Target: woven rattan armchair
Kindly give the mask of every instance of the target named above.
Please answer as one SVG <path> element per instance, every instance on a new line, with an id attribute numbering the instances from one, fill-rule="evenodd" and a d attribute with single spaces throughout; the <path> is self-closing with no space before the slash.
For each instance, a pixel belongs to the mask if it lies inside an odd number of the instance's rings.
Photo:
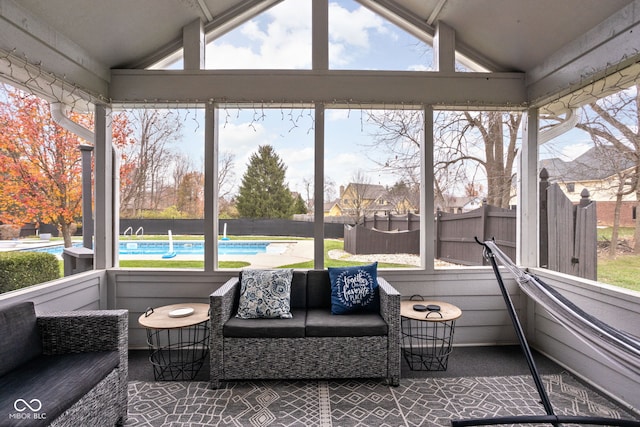
<path id="1" fill-rule="evenodd" d="M 32 302 L 26 302 L 0 308 L 0 328 L 2 347 L 0 353 L 3 364 L 0 373 L 0 412 L 10 415 L 2 421 L 12 425 L 23 425 L 25 416 L 35 425 L 70 426 L 108 426 L 124 424 L 127 418 L 128 390 L 128 310 L 107 310 L 40 313 L 36 315 Z"/>

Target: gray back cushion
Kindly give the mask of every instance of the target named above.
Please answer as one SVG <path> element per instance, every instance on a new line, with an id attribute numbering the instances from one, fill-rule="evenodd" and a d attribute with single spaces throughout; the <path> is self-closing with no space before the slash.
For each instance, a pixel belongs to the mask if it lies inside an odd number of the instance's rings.
<path id="1" fill-rule="evenodd" d="M 290 305 L 291 309 L 306 309 L 307 291 L 307 273 L 303 271 L 294 271 L 292 280 L 291 289 Z"/>
<path id="2" fill-rule="evenodd" d="M 331 285 L 328 270 L 309 270 L 307 273 L 308 277 L 307 294 L 307 304 L 309 309 L 327 308 L 331 308 Z"/>
<path id="3" fill-rule="evenodd" d="M 0 376 L 11 371 L 22 364 L 42 354 L 42 345 L 40 335 L 37 327 L 35 310 L 33 302 L 24 302 L 5 307 L 0 309 L 0 362 Z"/>

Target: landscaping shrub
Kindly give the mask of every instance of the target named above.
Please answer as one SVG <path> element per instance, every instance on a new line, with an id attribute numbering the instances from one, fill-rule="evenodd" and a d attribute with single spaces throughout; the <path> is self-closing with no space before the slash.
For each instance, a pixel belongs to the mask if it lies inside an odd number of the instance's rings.
<path id="1" fill-rule="evenodd" d="M 8 224 L 3 224 L 1 225 L 0 226 L 0 240 L 9 240 L 18 238 L 20 234 L 20 227 L 14 225 Z"/>
<path id="2" fill-rule="evenodd" d="M 30 252 L 13 251 L 0 253 L 0 293 L 6 292 L 53 280 L 60 278 L 58 259 L 53 254 L 36 252 Z"/>

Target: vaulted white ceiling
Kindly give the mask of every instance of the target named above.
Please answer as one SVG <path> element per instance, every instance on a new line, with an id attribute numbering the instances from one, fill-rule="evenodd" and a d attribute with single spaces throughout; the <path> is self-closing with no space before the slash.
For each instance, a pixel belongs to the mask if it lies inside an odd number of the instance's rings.
<path id="1" fill-rule="evenodd" d="M 528 71 L 540 64 L 553 53 L 589 30 L 631 2 L 630 0 L 396 0 L 362 2 L 366 5 L 405 13 L 409 17 L 423 23 L 433 31 L 436 21 L 443 21 L 456 30 L 456 41 L 502 69 L 509 71 Z M 16 5 L 48 27 L 48 34 L 59 33 L 75 43 L 90 57 L 110 68 L 126 68 L 140 63 L 157 52 L 180 42 L 183 27 L 199 17 L 207 25 L 224 19 L 225 15 L 239 15 L 255 7 L 273 5 L 278 1 L 198 0 L 111 0 L 107 1 L 85 0 L 19 0 Z M 29 24 L 26 30 L 38 29 Z"/>

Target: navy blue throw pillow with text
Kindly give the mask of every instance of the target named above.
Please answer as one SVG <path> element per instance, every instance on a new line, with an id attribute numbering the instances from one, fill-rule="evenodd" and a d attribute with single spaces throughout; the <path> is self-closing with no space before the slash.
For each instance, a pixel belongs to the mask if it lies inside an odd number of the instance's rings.
<path id="1" fill-rule="evenodd" d="M 379 312 L 378 284 L 377 279 L 377 262 L 374 263 L 369 265 L 339 268 L 328 268 L 331 284 L 331 308 L 333 314 L 345 314 L 364 311 L 369 312 Z"/>

